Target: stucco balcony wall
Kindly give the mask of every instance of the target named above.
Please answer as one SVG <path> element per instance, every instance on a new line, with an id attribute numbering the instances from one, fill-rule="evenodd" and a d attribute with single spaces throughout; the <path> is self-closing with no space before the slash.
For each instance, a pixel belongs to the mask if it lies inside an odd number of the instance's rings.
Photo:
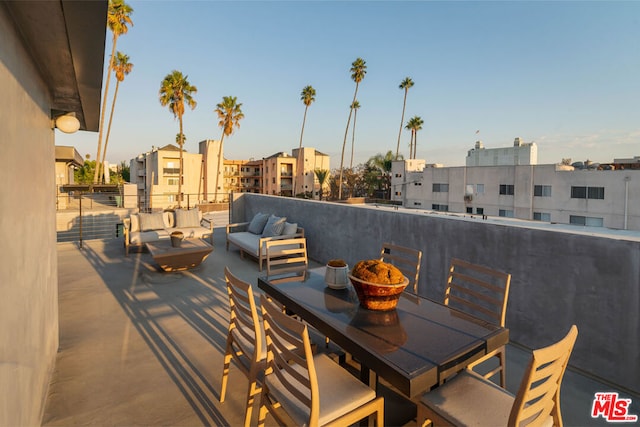
<path id="1" fill-rule="evenodd" d="M 322 263 L 332 258 L 344 258 L 351 266 L 359 260 L 378 257 L 380 245 L 385 241 L 421 249 L 424 253 L 418 293 L 437 300 L 442 300 L 449 260 L 456 257 L 511 273 L 512 281 L 507 316 L 507 323 L 512 341 L 530 348 L 538 348 L 560 338 L 573 323 L 578 324 L 579 336 L 570 362 L 573 367 L 640 394 L 640 233 L 618 233 L 581 227 L 554 227 L 520 221 L 486 220 L 475 217 L 387 209 L 366 205 L 354 205 L 243 193 L 234 195 L 230 208 L 231 222 L 249 221 L 256 212 L 264 212 L 284 216 L 304 227 L 310 257 Z"/>

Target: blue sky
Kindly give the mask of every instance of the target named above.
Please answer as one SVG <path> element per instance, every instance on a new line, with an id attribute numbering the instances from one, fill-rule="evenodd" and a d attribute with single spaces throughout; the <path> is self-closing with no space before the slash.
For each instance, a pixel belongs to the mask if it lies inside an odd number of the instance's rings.
<path id="1" fill-rule="evenodd" d="M 309 110 L 302 144 L 330 155 L 332 168 L 338 167 L 350 105 L 355 87 L 348 69 L 358 56 L 367 61 L 367 73 L 359 88 L 354 164 L 362 163 L 375 154 L 396 149 L 404 92 L 397 87 L 407 75 L 416 83 L 408 92 L 405 121 L 417 114 L 425 123 L 418 135 L 417 157 L 448 166 L 464 165 L 466 153 L 479 138 L 487 148 L 511 146 L 515 137 L 538 144 L 538 163 L 557 163 L 563 158 L 609 162 L 614 158 L 640 156 L 640 2 L 596 1 L 204 1 L 132 1 L 134 26 L 118 40 L 117 50 L 129 55 L 134 71 L 121 83 L 106 160 L 114 163 L 130 159 L 152 147 L 174 143 L 179 125 L 167 108 L 159 105 L 158 92 L 162 78 L 175 69 L 182 71 L 197 88 L 195 109 L 184 115 L 185 150 L 196 153 L 198 140 L 221 138 L 214 110 L 224 95 L 237 96 L 245 115 L 240 128 L 224 141 L 226 159 L 262 158 L 279 151 L 289 152 L 298 146 L 304 108 L 299 96 L 303 86 L 312 85 L 318 93 Z M 74 145 L 81 154 L 95 158 L 98 134 L 84 131 L 70 136 L 56 132 L 56 145 Z M 402 130 L 401 152 L 408 157 L 409 131 Z M 107 34 L 106 53 L 111 52 L 111 33 Z M 116 84 L 112 77 L 109 100 Z M 350 153 L 351 129 L 346 152 Z"/>

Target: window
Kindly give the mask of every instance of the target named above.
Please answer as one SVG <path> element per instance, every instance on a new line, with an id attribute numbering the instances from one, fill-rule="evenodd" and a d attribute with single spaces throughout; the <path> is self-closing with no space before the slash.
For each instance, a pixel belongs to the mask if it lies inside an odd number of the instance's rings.
<path id="1" fill-rule="evenodd" d="M 484 208 L 476 208 L 476 214 L 483 215 L 484 213 Z"/>
<path id="2" fill-rule="evenodd" d="M 447 212 L 448 210 L 448 205 L 438 204 L 432 204 L 432 210 L 436 211 L 440 211 Z"/>
<path id="3" fill-rule="evenodd" d="M 508 185 L 502 184 L 500 185 L 499 194 L 502 195 L 514 195 L 514 185 Z"/>
<path id="4" fill-rule="evenodd" d="M 476 184 L 476 193 L 479 194 L 483 194 L 484 192 L 484 184 Z"/>
<path id="5" fill-rule="evenodd" d="M 275 184 L 276 182 L 276 181 L 275 177 L 272 177 L 272 184 Z"/>
<path id="6" fill-rule="evenodd" d="M 168 178 L 167 181 L 167 185 L 178 185 L 179 183 L 179 179 L 177 178 Z"/>
<path id="7" fill-rule="evenodd" d="M 604 187 L 588 187 L 587 197 L 590 199 L 599 199 L 603 200 L 604 198 Z"/>
<path id="8" fill-rule="evenodd" d="M 396 191 L 395 194 L 397 196 L 401 196 L 402 195 L 401 191 Z"/>
<path id="9" fill-rule="evenodd" d="M 499 211 L 499 216 L 502 217 L 510 217 L 510 218 L 514 217 L 514 213 L 513 210 L 509 210 L 501 209 Z"/>
<path id="10" fill-rule="evenodd" d="M 474 185 L 472 184 L 467 184 L 465 187 L 465 194 L 469 194 L 470 195 L 474 194 Z"/>
<path id="11" fill-rule="evenodd" d="M 534 188 L 534 196 L 541 197 L 551 197 L 552 195 L 551 190 L 551 186 L 545 185 L 535 185 Z"/>
<path id="12" fill-rule="evenodd" d="M 571 186 L 571 198 L 592 199 L 604 199 L 604 187 L 597 187 L 575 186 Z"/>
<path id="13" fill-rule="evenodd" d="M 471 214 L 473 213 L 473 208 L 471 207 L 467 207 L 466 209 L 466 213 Z"/>
<path id="14" fill-rule="evenodd" d="M 414 186 L 422 186 L 422 182 L 414 182 Z"/>
<path id="15" fill-rule="evenodd" d="M 534 212 L 533 215 L 533 220 L 540 221 L 551 222 L 550 213 Z"/>
<path id="16" fill-rule="evenodd" d="M 591 217 L 580 216 L 574 215 L 570 215 L 570 224 L 577 225 L 589 226 L 598 227 L 603 227 L 603 218 Z"/>
<path id="17" fill-rule="evenodd" d="M 402 176 L 402 174 L 400 173 L 396 173 L 395 176 L 397 178 L 401 178 Z"/>
<path id="18" fill-rule="evenodd" d="M 432 191 L 435 192 L 448 192 L 449 190 L 449 184 L 441 183 L 433 183 L 432 186 Z"/>

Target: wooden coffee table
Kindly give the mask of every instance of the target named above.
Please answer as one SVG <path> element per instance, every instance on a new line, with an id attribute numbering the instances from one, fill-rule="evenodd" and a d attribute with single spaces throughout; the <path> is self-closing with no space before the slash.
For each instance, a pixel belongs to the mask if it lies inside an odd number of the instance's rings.
<path id="1" fill-rule="evenodd" d="M 183 240 L 180 247 L 173 247 L 169 239 L 145 244 L 153 258 L 162 270 L 170 272 L 184 270 L 196 267 L 204 261 L 213 249 L 211 245 L 199 239 Z"/>

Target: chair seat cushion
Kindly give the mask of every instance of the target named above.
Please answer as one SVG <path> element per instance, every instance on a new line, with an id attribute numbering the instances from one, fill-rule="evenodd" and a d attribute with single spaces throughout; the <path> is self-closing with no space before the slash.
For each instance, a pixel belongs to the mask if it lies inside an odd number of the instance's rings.
<path id="1" fill-rule="evenodd" d="M 449 380 L 443 385 L 422 396 L 420 404 L 425 405 L 445 419 L 452 425 L 461 426 L 508 426 L 509 415 L 514 401 L 514 396 L 507 391 L 469 370 L 465 370 Z"/>
<path id="2" fill-rule="evenodd" d="M 351 411 L 376 398 L 376 392 L 353 376 L 324 354 L 314 355 L 314 363 L 317 375 L 320 398 L 320 406 L 319 425 L 323 425 Z M 277 379 L 275 375 L 270 375 L 265 379 L 271 393 L 280 402 L 287 413 L 298 425 L 307 425 L 309 418 L 309 413 Z"/>

